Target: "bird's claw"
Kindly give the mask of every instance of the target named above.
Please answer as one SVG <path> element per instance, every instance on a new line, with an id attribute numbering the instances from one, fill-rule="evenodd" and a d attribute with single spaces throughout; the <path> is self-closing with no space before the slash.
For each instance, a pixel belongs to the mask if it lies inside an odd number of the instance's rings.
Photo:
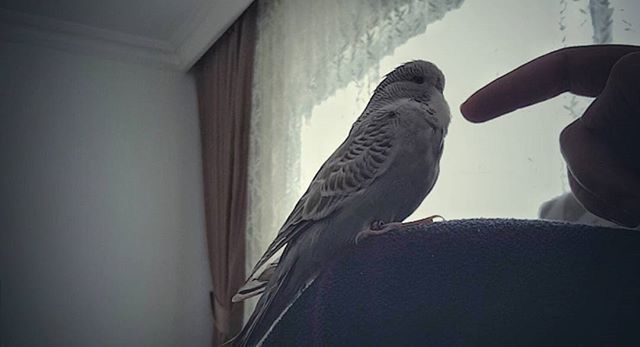
<path id="1" fill-rule="evenodd" d="M 439 215 L 432 215 L 432 216 L 425 218 L 411 223 L 419 223 L 424 222 L 428 224 L 431 224 L 436 221 L 434 220 L 437 218 L 441 220 L 442 221 L 446 221 L 446 220 L 443 216 Z"/>
<path id="2" fill-rule="evenodd" d="M 357 245 L 361 240 L 370 236 L 383 234 L 389 231 L 394 230 L 402 226 L 402 223 L 397 222 L 389 223 L 385 223 L 373 222 L 371 227 L 360 232 L 356 235 L 355 242 Z"/>

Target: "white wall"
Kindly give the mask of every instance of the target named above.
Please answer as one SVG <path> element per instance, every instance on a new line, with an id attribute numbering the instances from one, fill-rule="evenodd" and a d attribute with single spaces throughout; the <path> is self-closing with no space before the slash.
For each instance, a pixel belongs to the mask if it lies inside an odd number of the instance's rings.
<path id="1" fill-rule="evenodd" d="M 0 346 L 210 346 L 212 320 L 208 298 L 212 282 L 208 273 L 204 225 L 199 134 L 195 85 L 191 75 L 28 46 L 1 42 L 0 47 L 0 266 Z"/>

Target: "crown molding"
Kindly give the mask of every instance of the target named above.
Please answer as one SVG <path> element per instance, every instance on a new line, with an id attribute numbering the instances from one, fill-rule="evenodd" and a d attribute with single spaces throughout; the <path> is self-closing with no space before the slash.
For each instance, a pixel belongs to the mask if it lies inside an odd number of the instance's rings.
<path id="1" fill-rule="evenodd" d="M 169 40 L 158 40 L 90 26 L 46 17 L 21 13 L 0 8 L 0 40 L 5 41 L 32 44 L 77 53 L 152 66 L 158 68 L 185 71 L 189 70 L 193 65 L 240 15 L 253 0 L 222 1 L 217 4 L 210 0 L 203 0 L 198 8 L 194 9 L 191 16 L 173 34 Z M 222 3 L 227 7 L 224 13 L 217 8 Z"/>
<path id="2" fill-rule="evenodd" d="M 204 0 L 199 10 L 193 12 L 190 18 L 182 24 L 171 37 L 169 41 L 176 50 L 178 57 L 179 65 L 182 70 L 188 70 L 222 35 L 249 6 L 254 0 L 220 1 L 226 8 L 223 13 L 211 0 Z"/>
<path id="3" fill-rule="evenodd" d="M 0 9 L 0 38 L 4 41 L 32 44 L 75 53 L 86 54 L 123 61 L 152 65 L 160 68 L 178 69 L 175 49 L 167 42 L 89 26 L 72 22 L 53 19 L 42 16 L 30 15 L 18 12 Z"/>

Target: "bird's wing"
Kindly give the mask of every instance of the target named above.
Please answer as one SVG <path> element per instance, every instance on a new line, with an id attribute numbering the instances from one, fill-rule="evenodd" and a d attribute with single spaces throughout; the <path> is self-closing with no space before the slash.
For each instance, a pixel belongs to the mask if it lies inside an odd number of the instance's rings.
<path id="1" fill-rule="evenodd" d="M 342 207 L 349 204 L 350 200 L 365 190 L 381 175 L 388 169 L 396 152 L 394 148 L 394 132 L 396 131 L 395 112 L 387 110 L 378 112 L 367 118 L 332 155 L 322 166 L 312 181 L 308 189 L 298 202 L 277 236 L 257 263 L 250 274 L 249 279 L 280 249 L 296 236 L 308 228 L 309 224 L 321 220 Z"/>

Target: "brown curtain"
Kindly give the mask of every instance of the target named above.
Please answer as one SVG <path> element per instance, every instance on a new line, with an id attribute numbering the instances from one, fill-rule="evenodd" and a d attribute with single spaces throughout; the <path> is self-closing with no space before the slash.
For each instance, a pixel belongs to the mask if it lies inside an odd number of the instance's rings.
<path id="1" fill-rule="evenodd" d="M 243 318 L 243 304 L 232 304 L 231 298 L 244 281 L 245 273 L 245 234 L 247 199 L 248 142 L 251 106 L 251 92 L 254 50 L 256 38 L 256 5 L 254 2 L 200 60 L 195 67 L 199 107 L 204 177 L 204 189 L 207 239 L 210 269 L 213 280 L 213 289 L 211 296 L 214 318 L 214 345 L 220 345 L 241 330 Z"/>

